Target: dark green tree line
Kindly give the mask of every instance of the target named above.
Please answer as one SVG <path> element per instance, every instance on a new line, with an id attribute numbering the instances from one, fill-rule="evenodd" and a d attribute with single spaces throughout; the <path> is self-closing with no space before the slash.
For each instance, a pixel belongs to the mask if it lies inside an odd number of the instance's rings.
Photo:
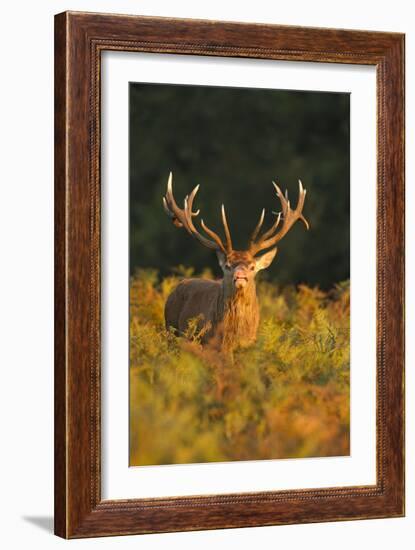
<path id="1" fill-rule="evenodd" d="M 283 189 L 288 188 L 291 202 L 296 204 L 299 177 L 308 191 L 304 211 L 311 227 L 308 233 L 299 222 L 280 244 L 277 258 L 269 270 L 269 278 L 284 284 L 303 282 L 325 288 L 349 277 L 349 95 L 337 93 L 140 84 L 130 84 L 130 266 L 132 274 L 138 267 L 156 267 L 163 275 L 179 264 L 193 266 L 197 271 L 209 266 L 219 275 L 215 255 L 195 241 L 182 229 L 175 228 L 162 210 L 162 200 L 169 172 L 173 171 L 175 195 L 180 203 L 196 184 L 202 184 L 196 202 L 209 226 L 221 233 L 220 204 L 225 203 L 235 247 L 243 250 L 264 206 L 267 211 L 264 227 L 270 224 L 280 207 L 271 182 L 276 180 Z"/>

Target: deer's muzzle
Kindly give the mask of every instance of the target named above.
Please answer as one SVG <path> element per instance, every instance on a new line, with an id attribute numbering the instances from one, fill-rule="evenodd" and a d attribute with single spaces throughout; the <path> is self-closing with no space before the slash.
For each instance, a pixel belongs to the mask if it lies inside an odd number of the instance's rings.
<path id="1" fill-rule="evenodd" d="M 245 269 L 243 269 L 239 268 L 235 270 L 233 279 L 235 287 L 238 288 L 242 288 L 246 285 L 248 281 L 248 277 Z"/>

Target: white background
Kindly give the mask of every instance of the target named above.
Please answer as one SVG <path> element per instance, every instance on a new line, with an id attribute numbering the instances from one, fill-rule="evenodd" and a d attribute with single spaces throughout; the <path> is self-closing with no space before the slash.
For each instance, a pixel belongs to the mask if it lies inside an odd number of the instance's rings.
<path id="1" fill-rule="evenodd" d="M 52 190 L 53 154 L 53 14 L 67 9 L 276 23 L 287 24 L 398 31 L 407 33 L 407 97 L 415 97 L 415 31 L 410 2 L 401 0 L 369 2 L 350 0 L 345 5 L 321 0 L 280 2 L 258 0 L 252 2 L 213 0 L 206 2 L 155 0 L 145 2 L 120 0 L 22 2 L 16 0 L 2 5 L 0 24 L 1 49 L 0 120 L 1 141 L 0 186 L 1 261 L 0 308 L 1 333 L 0 362 L 3 376 L 0 393 L 1 420 L 0 489 L 1 546 L 8 549 L 24 547 L 48 549 L 67 544 L 85 547 L 140 547 L 145 549 L 178 548 L 209 548 L 274 547 L 336 549 L 363 548 L 370 544 L 380 549 L 413 547 L 415 515 L 415 402 L 412 396 L 407 407 L 407 517 L 398 519 L 173 534 L 88 540 L 67 543 L 51 536 L 53 451 L 53 382 L 53 236 L 52 229 L 53 195 Z M 413 286 L 407 285 L 407 396 L 415 395 L 414 353 L 415 301 Z M 407 235 L 415 235 L 415 224 L 412 213 L 415 198 L 413 187 L 415 160 L 407 154 Z M 415 150 L 415 119 L 413 103 L 407 102 L 407 153 Z M 415 261 L 413 244 L 408 237 L 407 258 L 407 282 L 415 279 Z"/>
<path id="2" fill-rule="evenodd" d="M 103 343 L 102 352 L 103 370 L 102 374 L 103 498 L 108 499 L 224 493 L 375 484 L 375 437 L 376 323 L 375 308 L 376 192 L 376 72 L 374 67 L 334 65 L 323 63 L 309 63 L 224 59 L 180 55 L 176 56 L 126 52 L 104 52 L 102 66 L 102 152 L 103 206 L 102 211 L 103 239 L 102 314 Z M 245 87 L 300 89 L 350 92 L 351 162 L 351 457 L 326 457 L 290 460 L 244 461 L 202 464 L 152 466 L 129 468 L 128 402 L 129 398 L 129 343 L 126 337 L 129 331 L 128 190 L 128 128 L 129 124 L 128 93 L 130 81 L 213 85 Z"/>

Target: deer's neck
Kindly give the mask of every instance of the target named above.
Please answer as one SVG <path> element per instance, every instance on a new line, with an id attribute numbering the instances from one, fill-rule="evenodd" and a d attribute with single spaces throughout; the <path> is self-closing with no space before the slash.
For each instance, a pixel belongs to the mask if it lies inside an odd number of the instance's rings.
<path id="1" fill-rule="evenodd" d="M 256 337 L 259 320 L 259 310 L 255 284 L 249 284 L 243 289 L 235 291 L 229 288 L 223 282 L 220 303 L 221 322 L 223 333 L 222 341 L 224 348 L 231 349 L 248 346 L 255 341 Z"/>

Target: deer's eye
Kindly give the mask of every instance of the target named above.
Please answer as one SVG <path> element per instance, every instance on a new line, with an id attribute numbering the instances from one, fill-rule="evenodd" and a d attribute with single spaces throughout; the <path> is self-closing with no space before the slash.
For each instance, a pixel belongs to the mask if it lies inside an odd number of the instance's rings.
<path id="1" fill-rule="evenodd" d="M 256 267 L 252 264 L 250 267 L 250 269 L 252 272 L 255 268 Z"/>

